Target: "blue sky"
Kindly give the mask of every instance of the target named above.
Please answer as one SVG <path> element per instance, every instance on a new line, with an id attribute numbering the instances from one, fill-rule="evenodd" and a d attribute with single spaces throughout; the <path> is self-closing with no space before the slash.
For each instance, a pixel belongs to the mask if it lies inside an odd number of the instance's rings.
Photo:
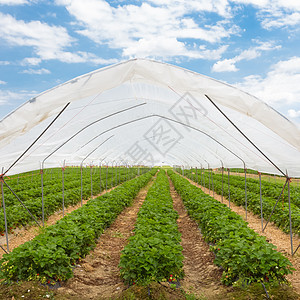
<path id="1" fill-rule="evenodd" d="M 135 57 L 145 57 L 163 61 L 180 66 L 234 85 L 262 99 L 299 126 L 300 118 L 300 0 L 168 0 L 129 1 L 115 0 L 110 1 L 94 0 L 0 0 L 0 119 L 24 102 L 44 91 L 70 79 L 102 67 Z"/>

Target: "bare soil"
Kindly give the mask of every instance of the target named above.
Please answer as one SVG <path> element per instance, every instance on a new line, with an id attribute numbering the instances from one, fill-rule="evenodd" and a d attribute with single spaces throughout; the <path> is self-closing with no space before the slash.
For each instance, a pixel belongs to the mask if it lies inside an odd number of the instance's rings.
<path id="1" fill-rule="evenodd" d="M 300 295 L 300 248 L 293 257 L 291 254 L 291 248 L 290 235 L 283 232 L 273 223 L 269 223 L 266 228 L 262 233 L 261 218 L 255 215 L 251 212 L 247 210 L 247 221 L 246 218 L 246 211 L 243 207 L 235 205 L 231 200 L 230 206 L 231 210 L 242 216 L 244 220 L 248 222 L 248 226 L 261 235 L 266 237 L 267 241 L 271 243 L 276 246 L 278 251 L 284 254 L 290 261 L 295 269 L 294 273 L 287 276 L 287 278 L 296 292 Z M 196 183 L 188 179 L 193 185 L 197 186 L 203 190 L 207 194 L 213 196 L 213 192 L 208 190 L 209 189 L 197 185 Z M 294 251 L 300 243 L 300 237 L 294 235 L 293 238 Z M 214 192 L 214 198 L 220 202 L 222 202 L 222 197 Z M 223 197 L 223 203 L 229 207 L 229 201 Z M 264 224 L 266 223 L 266 220 L 263 220 Z"/>
<path id="2" fill-rule="evenodd" d="M 214 254 L 209 249 L 209 245 L 204 241 L 197 224 L 189 217 L 185 208 L 184 207 L 181 197 L 177 194 L 171 181 L 170 182 L 170 190 L 173 201 L 174 208 L 179 214 L 178 222 L 178 227 L 181 234 L 181 244 L 183 248 L 184 262 L 184 270 L 185 276 L 183 280 L 181 280 L 181 286 L 187 293 L 191 292 L 198 297 L 205 297 L 205 299 L 215 299 L 217 295 L 226 294 L 226 287 L 220 283 L 222 272 L 213 262 L 214 260 Z"/>
<path id="3" fill-rule="evenodd" d="M 68 294 L 71 296 L 79 296 L 83 299 L 91 299 L 108 298 L 118 294 L 127 289 L 119 275 L 119 270 L 118 266 L 120 259 L 121 251 L 128 242 L 128 238 L 132 235 L 138 212 L 143 203 L 149 188 L 153 182 L 153 180 L 148 183 L 146 187 L 141 190 L 130 207 L 125 208 L 109 228 L 107 228 L 101 236 L 99 242 L 94 250 L 87 256 L 83 260 L 74 270 L 74 277 L 67 282 L 59 291 L 64 294 Z"/>

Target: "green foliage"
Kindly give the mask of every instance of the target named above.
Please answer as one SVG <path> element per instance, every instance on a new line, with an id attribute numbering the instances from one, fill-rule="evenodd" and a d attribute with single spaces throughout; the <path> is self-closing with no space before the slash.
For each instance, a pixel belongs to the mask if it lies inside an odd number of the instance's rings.
<path id="1" fill-rule="evenodd" d="M 129 169 L 121 168 L 116 169 L 101 167 L 101 183 L 100 181 L 100 168 L 92 168 L 83 168 L 83 199 L 88 199 L 91 195 L 91 188 L 94 195 L 98 194 L 106 188 L 106 171 L 107 173 L 108 188 L 109 188 L 125 181 L 130 177 L 136 176 L 138 172 L 136 168 Z M 39 173 L 35 172 L 34 175 L 28 174 L 21 174 L 20 179 L 16 176 L 7 181 L 8 183 L 33 215 L 38 219 L 42 219 L 42 206 L 41 177 Z M 46 219 L 56 211 L 62 209 L 62 169 L 50 169 L 44 171 L 44 210 Z M 9 227 L 11 232 L 16 227 L 26 225 L 33 222 L 32 218 L 4 184 L 4 193 L 6 208 L 6 213 Z M 81 201 L 81 175 L 80 168 L 66 168 L 64 171 L 64 203 L 65 207 L 76 204 Z M 3 235 L 5 229 L 4 220 L 4 215 L 3 210 L 0 210 L 0 235 Z M 93 181 L 92 188 L 91 185 L 91 175 Z"/>
<path id="2" fill-rule="evenodd" d="M 147 183 L 154 174 L 155 170 L 126 182 L 112 191 L 104 195 L 89 201 L 86 205 L 74 211 L 60 220 L 54 225 L 48 227 L 39 235 L 32 240 L 16 248 L 10 254 L 4 254 L 0 262 L 0 278 L 13 281 L 18 280 L 31 280 L 36 279 L 44 282 L 49 279 L 60 280 L 64 280 L 72 277 L 72 267 L 80 258 L 85 256 L 95 245 L 96 238 L 100 236 L 105 228 L 109 226 L 123 209 L 130 204 L 137 194 L 140 189 Z"/>
<path id="3" fill-rule="evenodd" d="M 125 281 L 130 284 L 146 285 L 153 281 L 165 281 L 170 279 L 170 275 L 175 281 L 183 276 L 182 268 L 183 264 L 182 246 L 180 244 L 181 240 L 176 221 L 178 217 L 178 213 L 174 211 L 169 189 L 169 183 L 164 171 L 160 171 L 154 184 L 149 190 L 146 198 L 139 212 L 135 228 L 135 235 L 131 237 L 129 242 L 122 252 L 120 261 L 121 275 Z"/>
<path id="4" fill-rule="evenodd" d="M 262 193 L 263 218 L 264 216 L 267 220 L 271 213 L 283 186 L 280 184 L 269 183 L 263 180 Z M 247 178 L 247 208 L 255 214 L 260 215 L 261 212 L 260 199 L 259 180 Z M 284 201 L 283 205 L 281 198 L 275 209 L 271 219 L 277 226 L 285 232 L 289 232 L 289 213 L 287 199 L 287 192 L 285 191 Z M 231 201 L 240 206 L 245 206 L 245 183 L 244 178 L 230 175 L 230 197 Z M 295 203 L 291 203 L 291 216 L 294 234 L 300 234 L 300 209 L 297 205 L 300 200 L 297 188 L 291 188 L 291 200 Z M 215 192 L 222 195 L 222 175 L 218 174 L 213 174 L 213 183 Z M 223 195 L 229 200 L 228 181 L 227 174 L 224 174 L 223 183 Z M 195 170 L 185 170 L 185 176 L 195 181 L 196 179 L 194 174 L 191 173 Z M 204 172 L 203 180 L 205 180 L 206 187 L 208 187 L 210 174 L 208 172 Z M 212 180 L 210 179 L 211 188 L 212 190 Z M 201 180 L 199 174 L 198 181 Z"/>
<path id="5" fill-rule="evenodd" d="M 292 266 L 288 259 L 274 249 L 277 248 L 266 241 L 265 237 L 260 236 L 247 226 L 247 223 L 238 215 L 230 210 L 226 205 L 221 203 L 204 193 L 202 190 L 191 184 L 185 179 L 169 170 L 169 174 L 177 191 L 181 196 L 190 216 L 198 223 L 202 233 L 207 242 L 211 243 L 211 249 L 215 254 L 215 264 L 219 266 L 223 269 L 222 282 L 227 285 L 231 285 L 238 282 L 240 283 L 263 282 L 286 282 L 285 275 L 292 273 Z"/>

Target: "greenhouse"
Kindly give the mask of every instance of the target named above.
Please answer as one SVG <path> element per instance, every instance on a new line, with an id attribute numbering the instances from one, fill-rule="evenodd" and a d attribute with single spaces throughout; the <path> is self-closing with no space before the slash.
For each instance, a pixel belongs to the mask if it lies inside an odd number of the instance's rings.
<path id="1" fill-rule="evenodd" d="M 115 187 L 114 202 L 121 197 L 117 191 L 123 185 L 131 190 L 140 189 L 145 186 L 160 167 L 155 184 L 150 188 L 147 197 L 150 202 L 159 194 L 166 199 L 166 203 L 154 202 L 138 217 L 138 224 L 152 224 L 147 230 L 154 233 L 159 228 L 145 217 L 146 212 L 164 207 L 165 211 L 157 211 L 158 216 L 169 212 L 168 226 L 174 234 L 174 256 L 181 257 L 174 214 L 170 210 L 168 180 L 163 170 L 168 167 L 168 177 L 183 200 L 190 216 L 196 216 L 199 211 L 212 209 L 212 216 L 219 209 L 225 214 L 216 221 L 228 228 L 247 228 L 247 214 L 250 210 L 261 219 L 261 232 L 268 230 L 268 223 L 273 223 L 290 236 L 290 256 L 296 255 L 299 248 L 297 241 L 300 230 L 300 202 L 299 198 L 300 158 L 300 131 L 298 127 L 261 100 L 232 86 L 180 67 L 148 59 L 132 59 L 80 76 L 46 91 L 23 104 L 0 121 L 0 157 L 2 201 L 3 212 L 0 216 L 6 240 L 1 245 L 2 251 L 7 253 L 2 264 L 14 267 L 20 256 L 9 258 L 14 252 L 9 247 L 9 228 L 24 225 L 24 221 L 16 221 L 16 214 L 9 216 L 11 203 L 16 200 L 22 213 L 42 228 L 47 218 L 60 208 L 65 216 L 65 198 L 72 197 L 69 191 L 77 189 L 77 201 L 85 209 L 82 201 Z M 211 232 L 218 232 L 220 226 L 210 228 L 200 217 L 195 217 L 206 240 L 214 244 L 213 250 L 216 255 L 216 264 L 224 269 L 222 281 L 226 286 L 238 281 L 244 271 L 231 272 L 218 255 L 226 256 L 227 242 L 220 232 L 214 236 Z M 122 279 L 129 284 L 149 284 L 151 280 L 145 274 L 133 275 L 129 270 L 134 264 L 131 252 L 145 231 L 139 225 L 135 234 L 139 237 L 131 239 L 120 261 Z M 72 254 L 63 264 L 67 270 L 45 271 L 45 267 L 35 267 L 45 278 L 66 280 L 72 277 L 69 265 L 90 252 L 85 250 L 78 256 Z M 268 280 L 272 276 L 280 281 L 290 272 L 288 262 L 282 260 L 282 273 L 278 275 L 273 268 L 267 270 L 268 276 L 261 270 L 259 274 L 249 275 L 250 281 L 257 281 L 262 276 Z M 25 194 L 18 184 L 24 177 L 35 186 L 39 204 L 28 203 Z M 50 183 L 50 174 L 57 177 L 57 207 L 50 208 L 49 188 L 54 185 Z M 32 274 L 20 272 L 12 275 L 3 267 L 5 276 L 13 280 L 31 278 Z M 267 247 L 270 253 L 270 266 L 283 259 L 266 243 L 258 247 Z M 230 209 L 233 204 L 243 207 L 245 222 L 233 215 Z M 179 281 L 183 275 L 179 262 L 171 271 Z M 250 240 L 256 243 L 256 234 L 250 232 L 244 243 L 246 249 Z M 164 270 L 154 279 L 160 282 L 168 279 Z M 116 209 L 107 196 L 106 201 L 110 211 Z M 74 181 L 72 186 L 64 180 L 74 175 Z M 209 202 L 202 194 L 201 189 L 211 196 Z M 103 229 L 97 228 L 95 235 L 99 237 Z M 94 235 L 87 249 L 93 248 Z M 50 243 L 41 237 L 40 243 Z M 220 196 L 219 202 L 213 199 L 216 195 Z M 251 172 L 256 175 L 256 179 L 251 178 Z M 236 254 L 241 252 L 236 245 Z M 198 204 L 198 197 L 204 197 Z M 243 239 L 242 234 L 235 239 Z M 269 181 L 263 180 L 264 174 Z M 216 201 L 213 207 L 210 201 Z M 191 203 L 194 196 L 196 203 Z"/>

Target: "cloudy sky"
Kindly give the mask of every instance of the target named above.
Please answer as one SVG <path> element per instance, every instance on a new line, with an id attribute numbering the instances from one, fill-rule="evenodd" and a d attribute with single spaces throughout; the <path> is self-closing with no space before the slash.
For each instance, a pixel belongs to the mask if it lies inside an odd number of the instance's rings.
<path id="1" fill-rule="evenodd" d="M 133 1 L 113 0 L 109 1 L 97 0 L 0 0 L 0 119 L 31 97 L 70 79 L 102 67 L 135 57 L 145 57 L 163 61 L 180 66 L 234 85 L 258 97 L 272 106 L 295 123 L 300 124 L 300 0 L 163 0 Z"/>

